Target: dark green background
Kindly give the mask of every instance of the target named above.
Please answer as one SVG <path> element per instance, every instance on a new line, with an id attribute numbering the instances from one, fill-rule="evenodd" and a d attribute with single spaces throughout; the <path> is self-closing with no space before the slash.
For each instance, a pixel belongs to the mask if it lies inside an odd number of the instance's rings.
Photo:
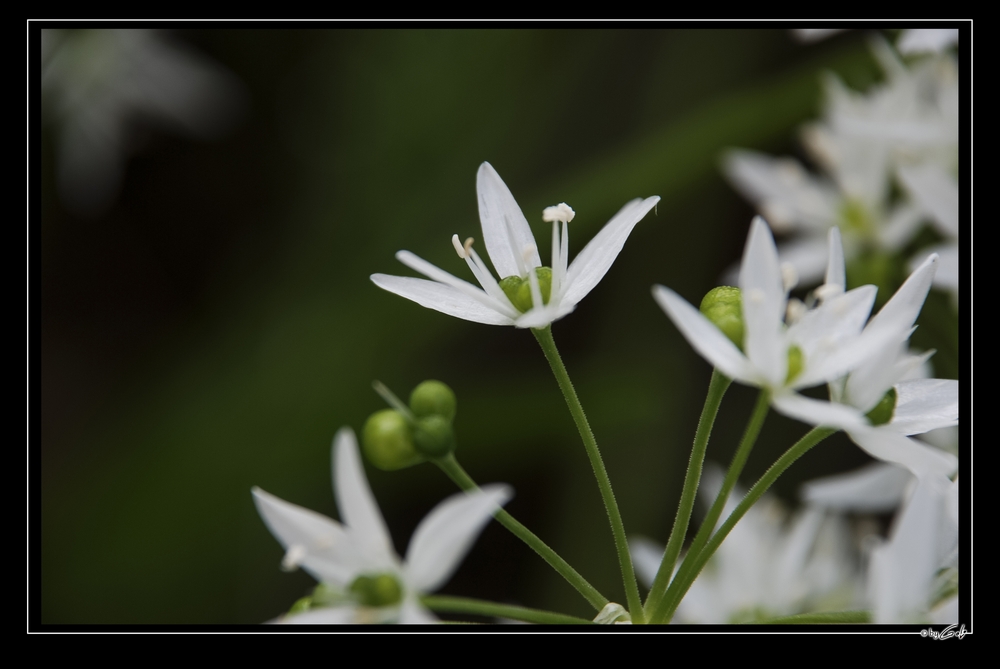
<path id="1" fill-rule="evenodd" d="M 796 127 L 820 112 L 820 72 L 831 69 L 860 89 L 879 78 L 861 30 L 807 46 L 795 42 L 787 31 L 711 30 L 255 30 L 181 31 L 172 35 L 235 72 L 248 88 L 245 120 L 225 139 L 202 143 L 154 130 L 128 168 L 119 201 L 99 220 L 76 218 L 62 208 L 53 190 L 53 133 L 43 132 L 41 468 L 41 621 L 48 623 L 250 623 L 274 618 L 312 586 L 309 576 L 278 571 L 282 551 L 253 509 L 252 485 L 335 517 L 329 474 L 331 436 L 344 424 L 359 430 L 368 414 L 384 406 L 369 384 L 379 378 L 402 396 L 425 377 L 445 380 L 458 393 L 458 457 L 479 482 L 505 481 L 517 490 L 509 508 L 613 600 L 624 601 L 611 535 L 585 454 L 538 346 L 528 332 L 459 321 L 379 290 L 367 278 L 373 272 L 415 275 L 392 257 L 405 248 L 471 281 L 448 241 L 453 233 L 480 238 L 475 191 L 476 167 L 488 159 L 506 181 L 549 254 L 542 208 L 565 200 L 578 212 L 571 226 L 571 258 L 628 199 L 659 194 L 658 211 L 638 225 L 606 279 L 553 331 L 603 450 L 628 531 L 665 541 L 710 371 L 651 299 L 650 286 L 662 282 L 695 303 L 740 254 L 753 211 L 719 176 L 719 152 L 730 145 L 797 154 Z M 488 528 L 444 591 L 592 616 L 584 601 L 527 549 L 494 524 Z M 369 469 L 369 478 L 401 555 L 418 521 L 454 488 L 435 467 L 425 465 L 392 474 Z M 792 501 L 799 481 L 857 465 L 868 459 L 849 442 L 835 437 L 794 466 L 777 490 Z M 732 452 L 756 395 L 734 386 L 724 403 L 708 457 L 724 463 Z M 807 427 L 771 414 L 743 480 L 753 481 Z"/>

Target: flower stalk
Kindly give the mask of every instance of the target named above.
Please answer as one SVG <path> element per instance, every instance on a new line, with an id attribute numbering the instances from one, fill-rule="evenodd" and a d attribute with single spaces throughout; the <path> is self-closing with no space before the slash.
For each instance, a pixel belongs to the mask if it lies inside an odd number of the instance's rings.
<path id="1" fill-rule="evenodd" d="M 551 325 L 544 328 L 531 330 L 541 347 L 566 401 L 567 405 L 577 427 L 591 463 L 609 519 L 618 555 L 629 610 L 633 623 L 640 624 L 646 622 L 623 523 L 607 472 L 596 441 L 574 387 L 557 349 L 551 331 Z"/>

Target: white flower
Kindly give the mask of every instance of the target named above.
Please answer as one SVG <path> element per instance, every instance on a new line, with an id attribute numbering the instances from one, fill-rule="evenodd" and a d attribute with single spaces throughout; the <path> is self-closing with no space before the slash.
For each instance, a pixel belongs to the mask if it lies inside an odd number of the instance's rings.
<path id="1" fill-rule="evenodd" d="M 707 564 L 677 608 L 675 620 L 682 623 L 721 623 L 752 622 L 805 612 L 849 608 L 855 596 L 856 578 L 854 562 L 850 553 L 847 528 L 842 519 L 816 508 L 809 508 L 791 516 L 775 498 L 766 495 L 753 506 L 733 529 Z M 646 539 L 633 539 L 630 544 L 638 575 L 648 584 L 652 583 L 663 556 L 664 548 Z M 724 475 L 718 467 L 710 464 L 706 469 L 699 496 L 705 507 L 710 506 L 721 486 Z M 745 493 L 737 487 L 729 498 L 720 520 L 730 515 Z"/>
<path id="2" fill-rule="evenodd" d="M 897 172 L 900 181 L 918 207 L 928 216 L 947 241 L 935 247 L 922 250 L 911 264 L 911 269 L 917 267 L 924 257 L 931 252 L 939 255 L 939 265 L 933 282 L 937 287 L 950 291 L 957 299 L 959 286 L 959 255 L 957 242 L 958 232 L 959 197 L 957 180 L 936 164 L 928 162 L 919 165 L 902 167 Z"/>
<path id="3" fill-rule="evenodd" d="M 392 546 L 390 535 L 365 477 L 353 431 L 344 427 L 336 435 L 333 448 L 334 490 L 342 523 L 284 501 L 257 488 L 252 489 L 255 503 L 267 526 L 287 551 L 283 565 L 287 568 L 301 567 L 321 582 L 342 592 L 345 600 L 342 605 L 317 609 L 283 620 L 292 623 L 341 623 L 380 622 L 427 623 L 436 620 L 419 602 L 419 595 L 439 588 L 449 579 L 489 519 L 513 494 L 508 486 L 495 484 L 469 494 L 459 493 L 440 503 L 419 524 L 409 544 L 405 561 L 401 563 Z"/>
<path id="4" fill-rule="evenodd" d="M 899 169 L 931 163 L 952 174 L 957 168 L 958 112 L 958 78 L 954 60 L 948 57 L 929 59 L 908 68 L 884 41 L 876 39 L 872 45 L 888 80 L 863 94 L 851 91 L 832 75 L 827 76 L 825 118 L 804 128 L 802 137 L 806 150 L 826 175 L 811 175 L 795 158 L 775 158 L 753 151 L 731 150 L 723 160 L 724 172 L 737 189 L 757 206 L 777 231 L 799 233 L 779 248 L 782 261 L 793 264 L 805 285 L 821 279 L 825 259 L 824 244 L 827 229 L 835 225 L 842 230 L 846 254 L 850 259 L 866 250 L 899 251 L 917 234 L 926 212 L 908 197 L 893 199 L 891 184 Z"/>
<path id="5" fill-rule="evenodd" d="M 57 124 L 57 179 L 61 200 L 78 213 L 96 215 L 115 198 L 129 151 L 134 143 L 133 131 L 136 120 L 152 121 L 198 137 L 212 136 L 227 126 L 242 104 L 243 89 L 233 75 L 209 60 L 168 41 L 152 30 L 42 30 L 42 88 L 45 117 Z"/>
<path id="6" fill-rule="evenodd" d="M 953 474 L 957 466 L 957 459 L 950 454 L 912 439 L 907 436 L 956 425 L 958 420 L 958 382 L 954 380 L 908 378 L 930 355 L 913 356 L 906 352 L 906 344 L 933 280 L 937 257 L 932 255 L 914 272 L 865 328 L 861 335 L 879 339 L 881 343 L 865 361 L 843 378 L 830 383 L 830 396 L 833 401 L 850 405 L 865 413 L 872 411 L 892 388 L 895 395 L 895 403 L 891 411 L 891 419 L 879 426 L 847 426 L 846 430 L 853 441 L 874 457 L 906 467 L 917 476 L 932 474 L 946 477 Z M 843 259 L 831 255 L 831 265 L 843 264 Z M 843 289 L 839 278 L 827 283 Z"/>
<path id="7" fill-rule="evenodd" d="M 528 223 L 509 190 L 489 163 L 482 163 L 477 174 L 477 187 L 483 238 L 490 260 L 503 281 L 498 282 L 474 249 L 470 238 L 463 245 L 455 234 L 452 241 L 458 255 L 465 260 L 482 288 L 477 287 L 442 270 L 408 251 L 398 251 L 397 260 L 432 280 L 376 274 L 370 278 L 379 287 L 414 301 L 421 305 L 465 320 L 494 325 L 511 325 L 521 328 L 542 328 L 570 313 L 604 276 L 619 253 L 632 229 L 660 199 L 656 196 L 631 201 L 623 207 L 569 264 L 568 223 L 576 213 L 564 203 L 545 209 L 543 219 L 553 222 L 551 276 L 544 274 L 536 244 Z"/>
<path id="8" fill-rule="evenodd" d="M 783 320 L 788 305 L 786 285 L 771 232 L 763 219 L 755 216 L 745 248 L 739 279 L 744 327 L 744 338 L 742 351 L 697 309 L 665 286 L 653 286 L 654 297 L 691 345 L 723 374 L 741 383 L 768 389 L 775 410 L 811 424 L 845 428 L 865 426 L 867 422 L 862 413 L 855 408 L 805 397 L 794 391 L 840 378 L 862 363 L 897 333 L 885 318 L 886 327 L 874 328 L 862 337 L 862 329 L 873 305 L 876 290 L 874 286 L 864 286 L 842 293 L 835 286 L 843 286 L 843 261 L 835 228 L 831 233 L 831 258 L 840 258 L 839 277 L 837 262 L 831 262 L 827 284 L 831 288 L 820 293 L 825 297 L 820 306 L 805 313 L 787 328 Z M 789 371 L 790 359 L 799 368 Z"/>
<path id="9" fill-rule="evenodd" d="M 874 611 L 874 623 L 906 623 L 928 621 L 947 623 L 957 622 L 957 599 L 948 593 L 948 579 L 957 573 L 958 505 L 958 483 L 939 476 L 929 476 L 918 480 L 914 491 L 900 515 L 896 518 L 890 540 L 874 549 L 869 566 L 869 599 Z"/>

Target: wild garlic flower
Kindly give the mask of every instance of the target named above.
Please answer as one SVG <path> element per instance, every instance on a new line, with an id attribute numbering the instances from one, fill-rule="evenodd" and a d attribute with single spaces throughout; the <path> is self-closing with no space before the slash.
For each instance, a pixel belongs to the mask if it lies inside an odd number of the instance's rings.
<path id="1" fill-rule="evenodd" d="M 825 257 L 824 242 L 829 227 L 840 227 L 848 259 L 867 251 L 897 252 L 913 240 L 927 214 L 911 197 L 893 198 L 892 181 L 906 181 L 897 171 L 931 163 L 951 174 L 956 172 L 958 153 L 958 78 L 954 59 L 948 56 L 928 59 L 907 67 L 883 40 L 873 40 L 873 49 L 885 72 L 887 81 L 862 94 L 850 90 L 833 75 L 827 75 L 824 120 L 807 125 L 801 133 L 805 149 L 824 174 L 813 174 L 791 157 L 775 158 L 752 150 L 730 150 L 723 159 L 724 171 L 737 190 L 754 203 L 778 233 L 797 233 L 779 248 L 782 261 L 792 263 L 805 285 L 821 279 Z"/>
<path id="2" fill-rule="evenodd" d="M 915 488 L 894 523 L 889 539 L 873 549 L 869 565 L 868 580 L 869 602 L 874 611 L 873 621 L 877 623 L 911 623 L 918 622 L 957 623 L 958 499 L 958 484 L 940 476 L 928 476 L 917 480 Z"/>
<path id="3" fill-rule="evenodd" d="M 675 620 L 680 623 L 744 623 L 807 612 L 851 608 L 858 588 L 855 558 L 851 553 L 848 529 L 842 518 L 814 506 L 791 515 L 776 498 L 767 494 L 753 506 L 733 529 L 707 564 L 677 608 Z M 630 541 L 638 575 L 648 584 L 652 583 L 663 556 L 664 547 L 646 539 L 638 538 Z M 720 468 L 708 463 L 698 497 L 707 510 L 721 487 L 724 476 Z M 737 487 L 728 500 L 721 519 L 730 515 L 746 492 Z"/>
<path id="4" fill-rule="evenodd" d="M 344 427 L 336 435 L 333 447 L 334 490 L 342 523 L 286 502 L 257 488 L 253 489 L 254 501 L 267 526 L 287 551 L 282 566 L 287 569 L 301 567 L 336 593 L 340 600 L 337 604 L 286 617 L 281 622 L 327 624 L 350 623 L 429 623 L 437 619 L 419 603 L 419 595 L 439 589 L 453 574 L 483 528 L 500 506 L 510 499 L 512 492 L 508 486 L 498 484 L 486 486 L 476 492 L 453 495 L 436 506 L 419 524 L 409 544 L 405 561 L 401 562 L 394 550 L 389 533 L 366 479 L 353 430 Z"/>
<path id="5" fill-rule="evenodd" d="M 653 296 L 691 345 L 722 373 L 736 381 L 769 390 L 772 406 L 779 412 L 810 424 L 845 428 L 866 426 L 868 422 L 863 413 L 850 406 L 808 398 L 795 391 L 838 379 L 862 364 L 887 341 L 897 338 L 897 330 L 887 326 L 873 329 L 866 334 L 861 332 L 873 305 L 876 291 L 875 286 L 863 286 L 847 292 L 837 289 L 844 283 L 835 273 L 843 274 L 842 256 L 834 249 L 829 255 L 841 258 L 839 267 L 832 261 L 829 266 L 828 288 L 819 291 L 823 302 L 811 311 L 787 298 L 794 272 L 779 263 L 777 250 L 768 225 L 758 216 L 753 220 L 744 253 L 739 279 L 743 328 L 743 336 L 739 344 L 733 342 L 713 322 L 669 288 L 654 285 Z M 830 244 L 839 246 L 839 235 L 832 231 Z M 796 317 L 795 322 L 785 323 L 786 312 Z"/>
<path id="6" fill-rule="evenodd" d="M 634 227 L 660 199 L 656 196 L 633 200 L 625 205 L 569 264 L 568 224 L 576 213 L 565 203 L 544 209 L 543 220 L 552 223 L 552 259 L 550 268 L 542 266 L 536 243 L 528 223 L 509 190 L 490 164 L 484 162 L 477 172 L 477 187 L 483 238 L 489 257 L 501 280 L 497 280 L 474 249 L 472 237 L 462 242 L 456 233 L 451 240 L 460 259 L 465 260 L 481 288 L 458 278 L 405 250 L 396 254 L 397 260 L 432 280 L 377 274 L 371 276 L 372 281 L 381 288 L 443 313 L 470 321 L 494 325 L 511 325 L 521 328 L 542 328 L 570 313 L 607 273 Z"/>
<path id="7" fill-rule="evenodd" d="M 829 383 L 831 401 L 850 405 L 867 414 L 875 425 L 846 427 L 852 440 L 875 458 L 904 466 L 917 476 L 932 474 L 948 477 L 957 469 L 957 459 L 952 455 L 907 436 L 958 424 L 958 382 L 954 380 L 908 378 L 931 354 L 911 355 L 906 350 L 906 344 L 933 280 L 938 256 L 931 255 L 917 268 L 879 312 L 866 325 L 861 335 L 881 341 L 873 354 L 846 376 Z M 842 270 L 828 285 L 843 291 Z M 843 265 L 843 257 L 831 254 L 831 266 Z M 896 336 L 885 336 L 894 331 Z"/>

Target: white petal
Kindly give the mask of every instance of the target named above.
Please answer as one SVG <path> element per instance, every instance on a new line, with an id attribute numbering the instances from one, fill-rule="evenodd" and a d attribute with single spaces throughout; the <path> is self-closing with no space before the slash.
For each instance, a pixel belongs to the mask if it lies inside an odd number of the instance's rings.
<path id="1" fill-rule="evenodd" d="M 786 348 L 782 331 L 786 302 L 786 296 L 776 248 L 769 228 L 762 218 L 758 216 L 753 219 L 742 261 L 739 282 L 742 294 L 742 308 L 745 326 L 744 348 L 746 355 L 756 368 L 766 375 L 772 386 L 783 386 L 787 371 Z"/>
<path id="2" fill-rule="evenodd" d="M 896 385 L 897 403 L 890 426 L 895 430 L 907 435 L 919 434 L 930 430 L 958 425 L 958 380 L 918 379 L 902 382 Z"/>
<path id="3" fill-rule="evenodd" d="M 653 296 L 692 346 L 710 363 L 728 377 L 753 385 L 760 385 L 764 379 L 753 367 L 750 362 L 736 346 L 710 321 L 700 312 L 669 288 L 658 285 L 653 287 Z"/>
<path id="4" fill-rule="evenodd" d="M 958 43 L 959 32 L 957 28 L 939 28 L 937 29 L 908 29 L 903 31 L 897 43 L 897 47 L 900 53 L 908 55 L 923 53 L 939 53 L 948 47 Z"/>
<path id="5" fill-rule="evenodd" d="M 396 258 L 405 265 L 423 274 L 432 280 L 452 287 L 483 304 L 489 308 L 513 318 L 517 313 L 505 296 L 502 302 L 490 295 L 484 290 L 445 271 L 408 251 L 403 250 L 396 253 Z"/>
<path id="6" fill-rule="evenodd" d="M 800 498 L 807 503 L 841 511 L 851 511 L 871 513 L 887 512 L 897 508 L 903 499 L 906 488 L 914 476 L 905 468 L 891 463 L 875 462 L 860 469 L 846 473 L 809 481 L 801 487 Z"/>
<path id="7" fill-rule="evenodd" d="M 884 329 L 891 329 L 897 332 L 903 332 L 911 328 L 921 310 L 932 282 L 937 262 L 937 255 L 932 255 L 925 260 L 910 276 L 872 320 L 865 329 L 864 336 L 872 336 L 878 331 Z"/>
<path id="8" fill-rule="evenodd" d="M 282 617 L 278 622 L 282 624 L 351 624 L 356 623 L 357 608 L 352 605 L 347 606 L 317 608 L 300 614 Z"/>
<path id="9" fill-rule="evenodd" d="M 525 248 L 529 246 L 537 248 L 529 225 L 516 201 L 502 180 L 489 163 L 485 162 L 480 167 L 477 174 L 477 189 L 484 242 L 493 265 L 501 279 L 514 275 L 523 276 L 519 268 L 521 264 Z M 527 264 L 528 268 L 533 268 L 541 265 L 537 250 L 528 259 Z"/>
<path id="10" fill-rule="evenodd" d="M 440 621 L 429 611 L 413 598 L 407 598 L 404 602 L 401 608 L 399 619 L 399 624 L 434 624 Z"/>
<path id="11" fill-rule="evenodd" d="M 957 457 L 902 435 L 888 428 L 853 428 L 847 432 L 854 442 L 875 458 L 904 466 L 919 477 L 932 475 L 949 477 L 957 470 Z"/>
<path id="12" fill-rule="evenodd" d="M 372 567 L 397 564 L 389 533 L 366 478 L 354 433 L 351 429 L 346 427 L 339 430 L 335 436 L 332 455 L 334 490 L 341 519 L 348 529 L 356 549 L 372 561 Z"/>
<path id="13" fill-rule="evenodd" d="M 958 237 L 959 192 L 956 180 L 950 176 L 939 166 L 932 163 L 925 163 L 920 165 L 902 167 L 897 171 L 901 181 L 913 199 L 924 211 L 932 216 L 940 231 L 951 237 Z"/>
<path id="14" fill-rule="evenodd" d="M 826 285 L 838 287 L 841 292 L 846 292 L 845 260 L 840 232 L 838 227 L 834 226 L 829 229 L 828 238 L 829 254 L 825 282 Z"/>
<path id="15" fill-rule="evenodd" d="M 752 201 L 778 232 L 786 232 L 798 228 L 806 230 L 823 230 L 836 219 L 839 197 L 830 184 L 820 181 L 806 171 L 799 162 L 791 158 L 775 158 L 758 152 L 736 149 L 727 152 L 723 160 L 723 168 L 728 178 L 743 195 Z"/>
<path id="16" fill-rule="evenodd" d="M 423 306 L 451 316 L 474 322 L 492 325 L 514 325 L 513 320 L 450 286 L 418 278 L 393 276 L 382 274 L 372 274 L 371 279 L 378 287 L 413 301 Z"/>
<path id="17" fill-rule="evenodd" d="M 774 395 L 772 399 L 772 404 L 776 410 L 785 415 L 814 426 L 824 426 L 844 429 L 862 427 L 867 425 L 867 420 L 860 412 L 849 406 L 808 398 L 796 393 L 787 392 Z"/>
<path id="18" fill-rule="evenodd" d="M 893 340 L 889 340 L 863 364 L 851 372 L 845 387 L 845 401 L 855 407 L 865 412 L 871 410 L 883 397 L 887 391 L 910 374 L 914 373 L 934 352 L 927 352 L 920 356 L 906 355 L 908 332 Z"/>
<path id="19" fill-rule="evenodd" d="M 354 548 L 350 536 L 339 523 L 318 513 L 284 501 L 256 487 L 252 491 L 257 508 L 271 532 L 287 550 L 290 546 L 301 546 L 306 552 L 300 563 L 303 569 L 321 581 L 343 586 L 348 585 L 364 566 L 364 561 Z"/>
<path id="20" fill-rule="evenodd" d="M 493 484 L 471 493 L 459 493 L 443 501 L 424 518 L 416 529 L 408 547 L 405 568 L 407 585 L 417 592 L 431 592 L 442 586 L 457 568 L 483 528 L 500 506 L 510 499 L 513 493 L 507 485 Z"/>
<path id="21" fill-rule="evenodd" d="M 878 231 L 879 244 L 886 250 L 898 251 L 909 243 L 917 233 L 924 220 L 925 215 L 920 208 L 909 202 L 903 202 L 893 207 L 888 215 L 884 224 Z"/>
<path id="22" fill-rule="evenodd" d="M 788 340 L 799 346 L 803 353 L 805 366 L 800 376 L 792 380 L 794 387 L 808 387 L 840 377 L 871 355 L 873 349 L 860 348 L 856 343 L 874 303 L 876 288 L 872 286 L 863 286 L 827 300 L 821 306 L 808 312 L 787 331 Z M 872 337 L 869 342 L 869 347 L 880 341 Z"/>
<path id="23" fill-rule="evenodd" d="M 651 587 L 664 556 L 665 547 L 645 537 L 631 537 L 629 541 L 630 552 L 637 576 L 646 587 Z"/>
<path id="24" fill-rule="evenodd" d="M 932 590 L 933 578 L 940 565 L 939 554 L 943 528 L 942 519 L 949 480 L 931 476 L 920 481 L 892 529 L 890 542 L 874 551 L 869 576 L 869 591 L 874 609 L 876 623 L 901 623 L 912 622 L 926 615 Z"/>
<path id="25" fill-rule="evenodd" d="M 587 295 L 605 275 L 621 251 L 626 240 L 634 227 L 661 200 L 657 195 L 643 200 L 636 199 L 626 204 L 601 230 L 576 257 L 568 268 L 565 288 L 562 299 L 564 303 L 575 305 Z"/>

